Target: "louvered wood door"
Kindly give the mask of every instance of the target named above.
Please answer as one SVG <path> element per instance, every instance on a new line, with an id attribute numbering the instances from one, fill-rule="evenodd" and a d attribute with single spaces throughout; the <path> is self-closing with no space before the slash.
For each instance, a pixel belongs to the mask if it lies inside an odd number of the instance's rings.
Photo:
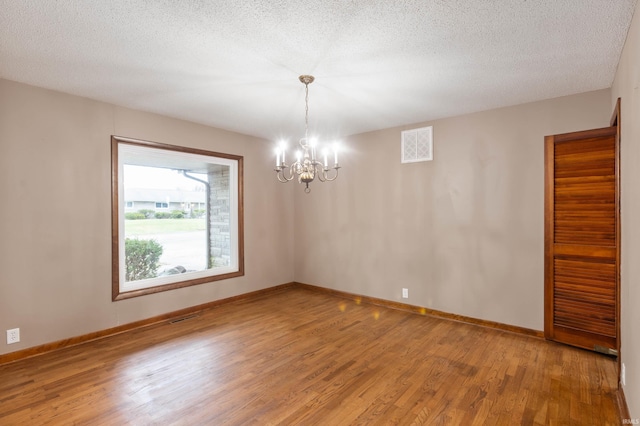
<path id="1" fill-rule="evenodd" d="M 592 350 L 618 349 L 619 287 L 619 165 L 617 126 L 600 129 L 545 137 L 545 336 L 549 339 Z"/>

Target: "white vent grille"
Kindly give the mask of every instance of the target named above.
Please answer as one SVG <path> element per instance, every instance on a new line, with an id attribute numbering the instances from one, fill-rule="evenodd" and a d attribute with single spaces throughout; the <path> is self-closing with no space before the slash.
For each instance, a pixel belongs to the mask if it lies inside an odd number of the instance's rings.
<path id="1" fill-rule="evenodd" d="M 433 131 L 432 126 L 422 128 L 403 131 L 401 132 L 402 154 L 401 163 L 407 163 L 425 161 L 429 161 L 433 160 Z"/>

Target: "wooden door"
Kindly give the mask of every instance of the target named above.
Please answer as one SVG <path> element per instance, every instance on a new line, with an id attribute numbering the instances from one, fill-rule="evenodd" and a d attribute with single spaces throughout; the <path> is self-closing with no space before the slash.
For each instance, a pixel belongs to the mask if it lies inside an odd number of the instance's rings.
<path id="1" fill-rule="evenodd" d="M 619 150 L 618 126 L 606 128 L 545 137 L 545 338 L 552 340 L 592 350 L 613 354 L 617 354 L 619 343 Z"/>

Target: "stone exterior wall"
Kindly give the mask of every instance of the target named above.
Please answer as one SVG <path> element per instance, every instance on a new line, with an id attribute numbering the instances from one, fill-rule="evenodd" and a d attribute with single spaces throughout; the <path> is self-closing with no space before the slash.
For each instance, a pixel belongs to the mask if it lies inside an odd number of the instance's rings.
<path id="1" fill-rule="evenodd" d="M 207 176 L 210 184 L 210 196 L 211 220 L 210 224 L 211 254 L 213 258 L 213 266 L 226 266 L 230 264 L 230 202 L 229 186 L 230 172 L 230 168 L 226 166 L 219 171 L 211 172 Z"/>

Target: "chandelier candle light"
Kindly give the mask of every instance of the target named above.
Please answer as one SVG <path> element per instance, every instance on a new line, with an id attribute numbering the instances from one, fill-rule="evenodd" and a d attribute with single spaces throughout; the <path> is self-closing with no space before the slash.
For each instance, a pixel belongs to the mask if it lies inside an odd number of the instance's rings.
<path id="1" fill-rule="evenodd" d="M 333 150 L 334 167 L 329 168 L 328 157 L 328 149 L 324 148 L 322 152 L 323 156 L 323 162 L 318 161 L 316 154 L 317 146 L 317 140 L 308 137 L 308 85 L 314 81 L 314 77 L 310 75 L 302 75 L 298 78 L 305 86 L 305 132 L 304 137 L 300 139 L 299 143 L 302 149 L 296 152 L 296 161 L 289 166 L 286 163 L 285 155 L 286 147 L 283 142 L 276 150 L 276 165 L 275 170 L 279 181 L 285 183 L 290 181 L 297 176 L 299 183 L 303 183 L 306 185 L 304 191 L 308 194 L 310 191 L 309 184 L 317 177 L 320 182 L 336 180 L 340 167 L 338 163 L 338 146 L 334 143 Z M 335 173 L 329 171 L 335 169 Z"/>

